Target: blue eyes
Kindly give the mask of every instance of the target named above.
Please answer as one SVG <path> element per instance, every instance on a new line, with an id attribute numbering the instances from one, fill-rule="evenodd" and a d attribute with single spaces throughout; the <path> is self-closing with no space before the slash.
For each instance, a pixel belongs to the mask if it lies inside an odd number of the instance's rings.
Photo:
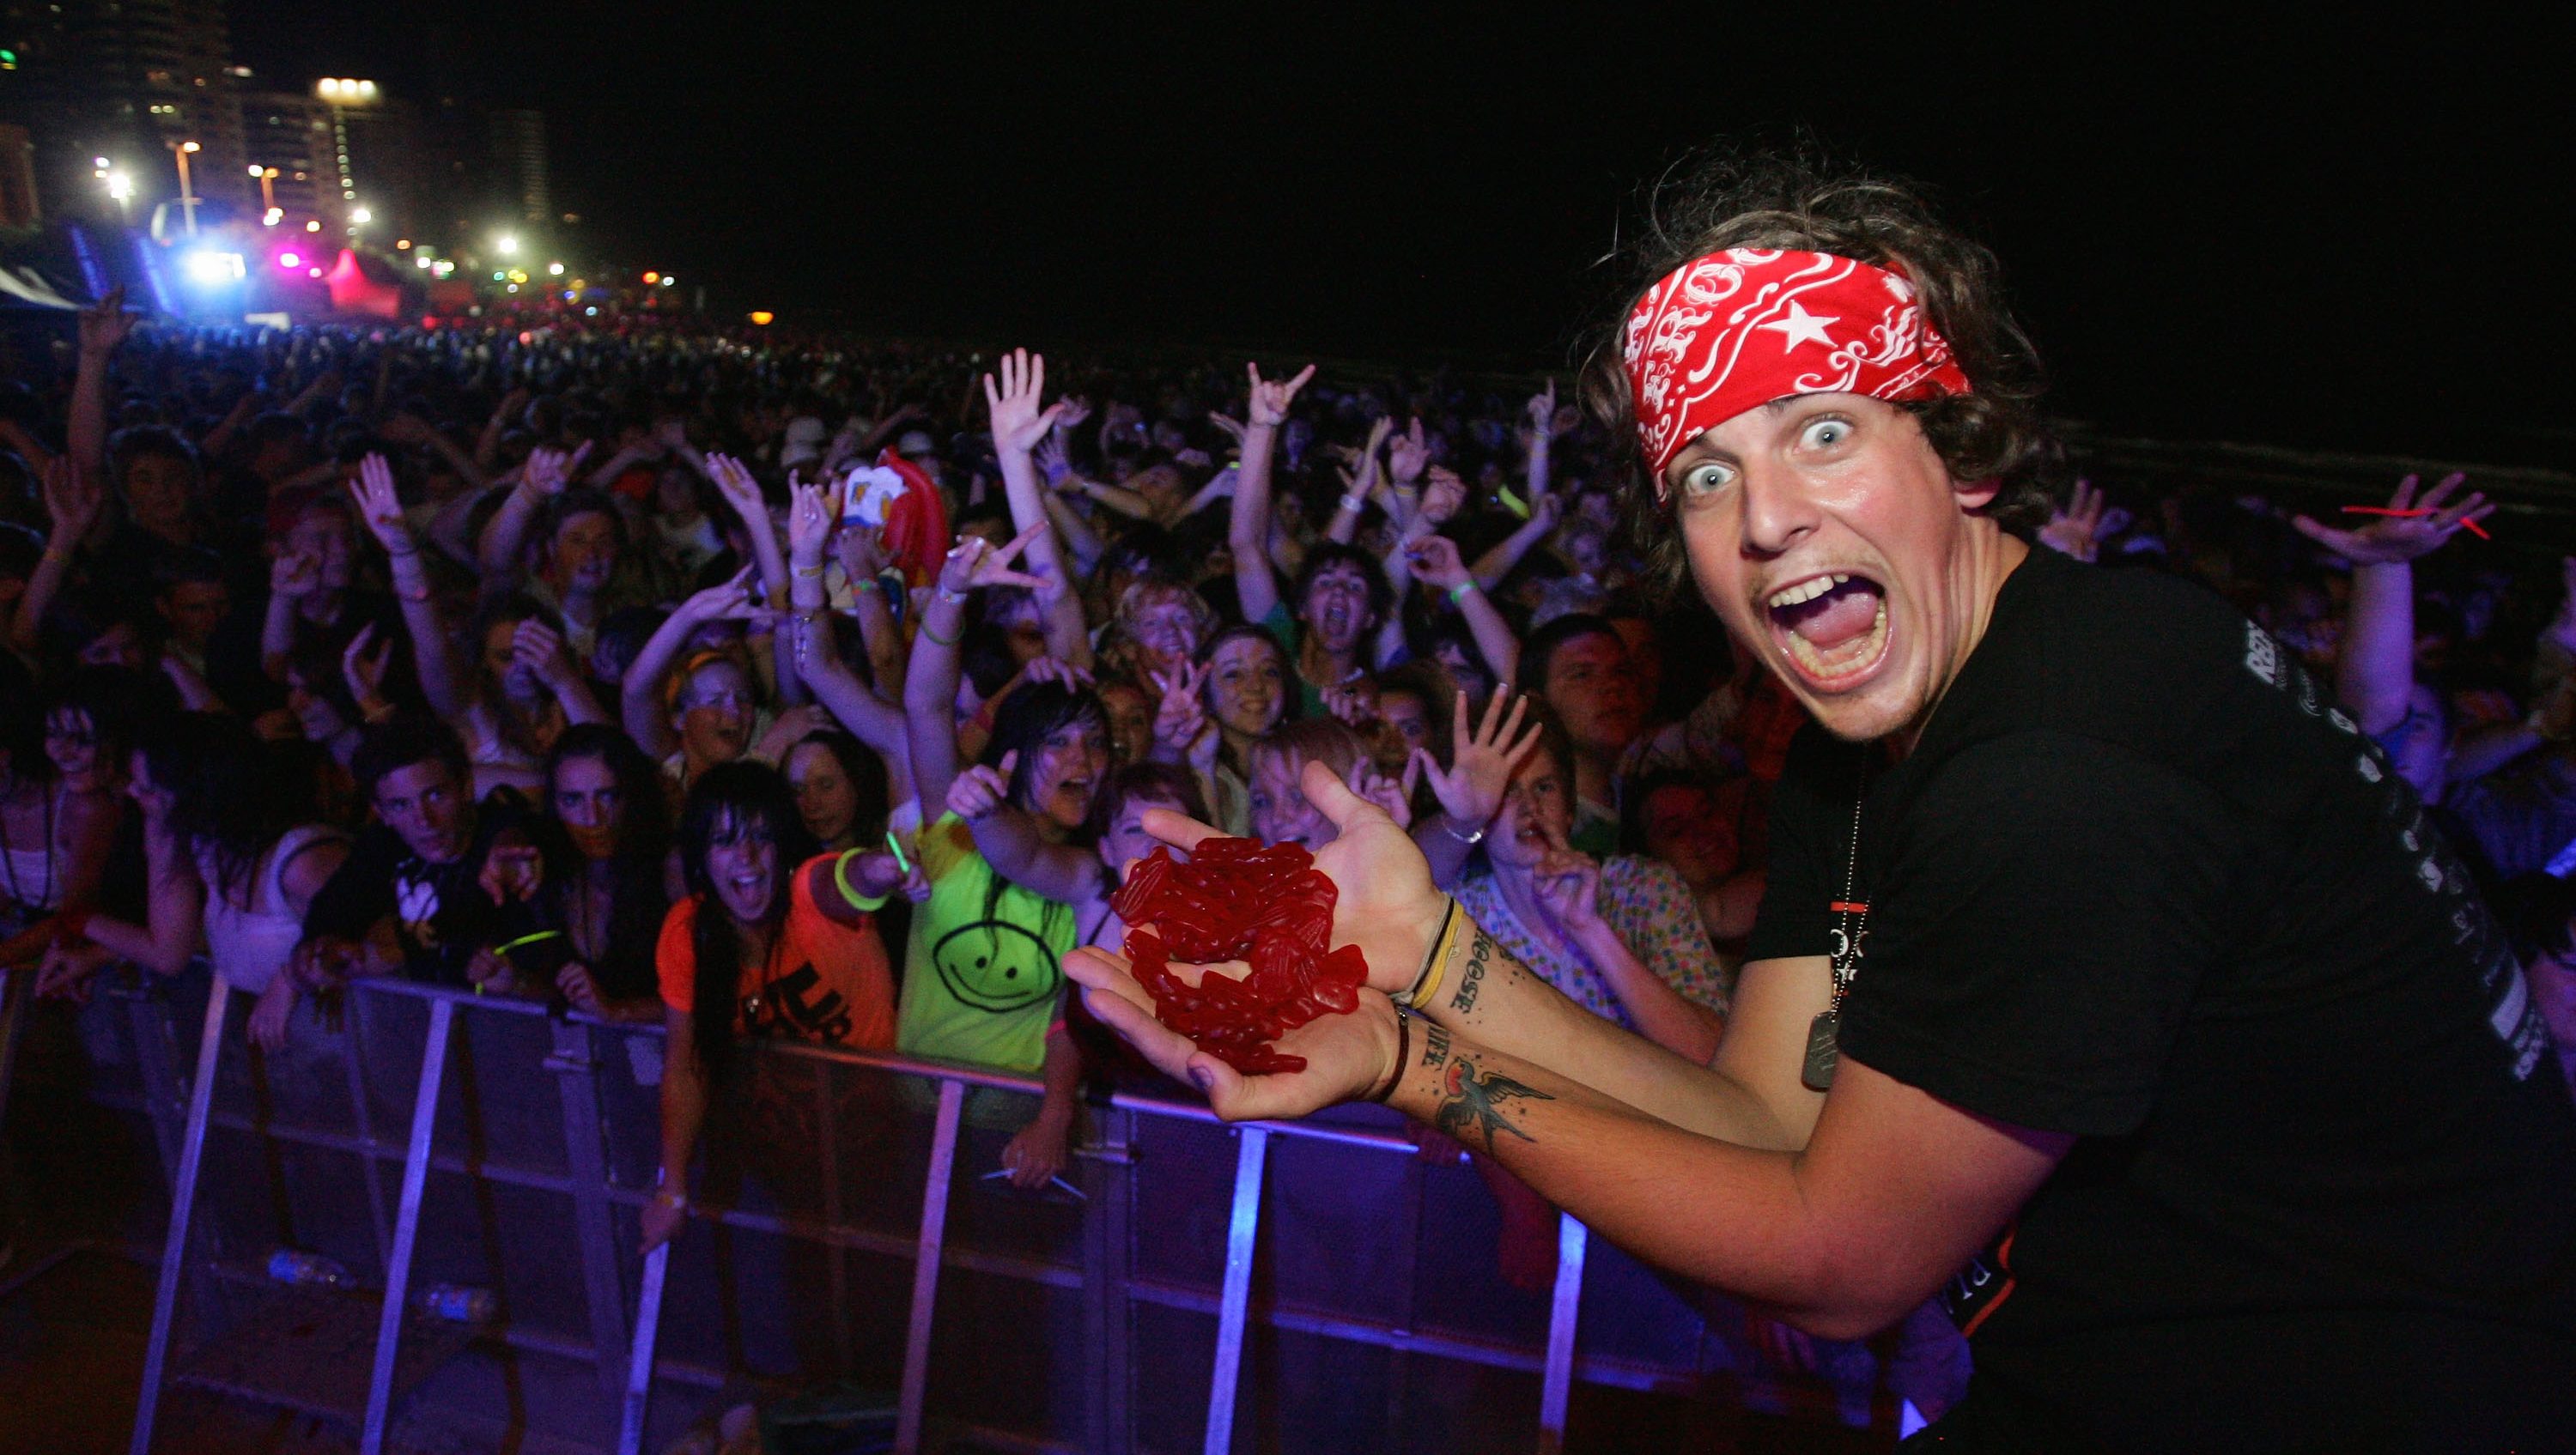
<path id="1" fill-rule="evenodd" d="M 1688 470 L 1683 478 L 1682 491 L 1687 496 L 1704 495 L 1724 487 L 1733 478 L 1731 470 L 1721 464 L 1705 463 Z"/>

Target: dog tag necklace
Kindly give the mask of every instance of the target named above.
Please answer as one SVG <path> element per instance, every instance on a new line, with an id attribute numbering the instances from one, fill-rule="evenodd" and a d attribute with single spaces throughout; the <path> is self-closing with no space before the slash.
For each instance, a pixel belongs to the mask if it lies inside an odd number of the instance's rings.
<path id="1" fill-rule="evenodd" d="M 1839 1011 L 1857 970 L 1862 938 L 1867 934 L 1868 903 L 1855 899 L 1857 858 L 1862 806 L 1866 789 L 1866 768 L 1856 794 L 1845 886 L 1841 897 L 1828 907 L 1842 918 L 1834 934 L 1838 944 L 1831 958 L 1832 990 L 1829 1006 L 1812 1020 L 1802 1070 L 1802 1083 L 1813 1091 L 1825 1091 L 1831 1086 L 1838 1064 Z"/>

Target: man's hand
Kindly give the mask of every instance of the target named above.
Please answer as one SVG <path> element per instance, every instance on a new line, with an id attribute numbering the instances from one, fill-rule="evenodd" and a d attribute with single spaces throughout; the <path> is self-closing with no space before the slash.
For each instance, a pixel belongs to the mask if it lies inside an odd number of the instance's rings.
<path id="1" fill-rule="evenodd" d="M 513 630 L 512 651 L 514 663 L 526 667 L 537 681 L 559 689 L 579 679 L 563 636 L 540 618 L 531 617 L 522 620 Z"/>
<path id="2" fill-rule="evenodd" d="M 833 546 L 853 591 L 868 589 L 887 566 L 882 527 L 853 525 L 842 529 L 834 538 Z"/>
<path id="3" fill-rule="evenodd" d="M 465 967 L 467 981 L 480 993 L 507 994 L 516 988 L 515 970 L 504 957 L 489 947 L 476 949 Z"/>
<path id="4" fill-rule="evenodd" d="M 57 938 L 45 951 L 38 964 L 34 993 L 37 999 L 62 1001 L 84 1006 L 90 999 L 96 974 L 114 957 L 104 948 L 92 942 L 70 943 Z"/>
<path id="5" fill-rule="evenodd" d="M 1534 886 L 1541 908 L 1570 939 L 1577 942 L 1605 927 L 1596 907 L 1601 865 L 1595 859 L 1572 849 L 1562 835 L 1550 830 L 1551 848 L 1534 868 Z"/>
<path id="6" fill-rule="evenodd" d="M 1369 985 L 1384 995 L 1409 991 L 1441 929 L 1448 901 L 1432 882 L 1427 861 L 1402 828 L 1383 809 L 1358 795 L 1324 761 L 1308 760 L 1300 780 L 1309 803 L 1337 826 L 1338 836 L 1315 854 L 1314 866 L 1334 882 L 1338 891 L 1331 946 L 1357 945 L 1369 965 Z M 1154 838 L 1184 852 L 1221 831 L 1169 809 L 1153 808 L 1145 812 L 1141 825 Z M 1065 963 L 1069 971 L 1086 951 L 1079 951 Z"/>
<path id="7" fill-rule="evenodd" d="M 1275 428 L 1284 423 L 1295 396 L 1314 375 L 1316 366 L 1310 364 L 1297 374 L 1283 381 L 1263 381 L 1256 364 L 1247 363 L 1249 382 L 1248 425 L 1253 428 Z"/>
<path id="8" fill-rule="evenodd" d="M 999 357 L 1000 382 L 998 388 L 993 374 L 983 375 L 983 385 L 990 411 L 992 432 L 997 452 L 1006 455 L 1026 455 L 1055 428 L 1064 405 L 1041 411 L 1037 405 L 1043 394 L 1045 367 L 1043 356 L 1016 349 Z"/>
<path id="9" fill-rule="evenodd" d="M 708 454 L 705 458 L 711 480 L 729 507 L 753 529 L 772 530 L 765 498 L 757 481 L 748 467 L 735 457 L 724 454 Z"/>
<path id="10" fill-rule="evenodd" d="M 291 601 L 304 599 L 319 588 L 319 563 L 315 557 L 306 552 L 292 551 L 277 557 L 272 563 L 270 590 L 271 596 Z"/>
<path id="11" fill-rule="evenodd" d="M 2466 524 L 2484 520 L 2496 508 L 2477 491 L 2446 507 L 2442 501 L 2467 478 L 2453 472 L 2417 499 L 2413 497 L 2420 478 L 2411 474 L 2401 479 L 2387 506 L 2392 511 L 2418 509 L 2433 512 L 2425 515 L 2382 515 L 2355 529 L 2334 529 L 2304 515 L 2293 518 L 2293 527 L 2355 566 L 2406 563 L 2441 546 Z"/>
<path id="12" fill-rule="evenodd" d="M 1084 988 L 1084 1005 L 1096 1018 L 1126 1039 L 1156 1068 L 1199 1087 L 1220 1117 L 1229 1120 L 1293 1118 L 1370 1094 L 1393 1079 L 1400 1048 L 1394 1006 L 1383 992 L 1365 987 L 1358 992 L 1358 1007 L 1348 1014 L 1327 1014 L 1285 1032 L 1274 1044 L 1279 1053 L 1304 1057 L 1307 1065 L 1298 1072 L 1245 1076 L 1155 1019 L 1152 998 L 1136 980 L 1124 954 L 1088 946 L 1065 957 L 1065 972 Z M 1209 969 L 1240 979 L 1250 971 L 1246 961 L 1203 967 L 1172 962 L 1168 969 L 1191 986 Z"/>
<path id="13" fill-rule="evenodd" d="M 1452 826 L 1469 835 L 1487 826 L 1498 811 L 1511 777 L 1538 746 L 1542 730 L 1535 721 L 1522 730 L 1528 697 L 1499 690 L 1490 696 L 1481 720 L 1470 730 L 1468 696 L 1460 690 L 1453 711 L 1453 749 L 1450 767 L 1443 771 L 1425 748 L 1414 748 L 1412 758 Z M 1506 696 L 1510 698 L 1508 715 L 1504 715 Z"/>

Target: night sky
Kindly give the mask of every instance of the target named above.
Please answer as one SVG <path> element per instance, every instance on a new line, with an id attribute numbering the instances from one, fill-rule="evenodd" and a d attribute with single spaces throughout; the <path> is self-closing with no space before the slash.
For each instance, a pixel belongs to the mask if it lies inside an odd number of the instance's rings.
<path id="1" fill-rule="evenodd" d="M 1861 7 L 1794 6 L 1797 22 L 1746 19 L 1767 8 L 1702 4 L 1685 21 L 1523 20 L 1489 10 L 1442 19 L 1325 19 L 1315 7 L 1197 8 L 1182 18 L 1025 21 L 981 6 L 835 7 L 600 7 L 263 0 L 233 7 L 236 52 L 270 85 L 363 74 L 402 95 L 537 106 L 548 114 L 558 207 L 584 214 L 588 257 L 637 258 L 716 285 L 718 302 L 887 332 L 1066 347 L 1101 339 L 1227 344 L 1263 351 L 1559 365 L 1615 280 L 1595 266 L 1649 181 L 1686 150 L 1718 138 L 1815 136 L 1840 153 L 1923 181 L 2002 254 L 2019 309 L 2057 373 L 2056 410 L 2109 431 L 2566 467 L 2576 452 L 2567 261 L 2575 171 L 2567 49 L 2510 31 L 2396 34 L 2356 24 L 1989 21 L 1952 6 L 1863 21 Z"/>

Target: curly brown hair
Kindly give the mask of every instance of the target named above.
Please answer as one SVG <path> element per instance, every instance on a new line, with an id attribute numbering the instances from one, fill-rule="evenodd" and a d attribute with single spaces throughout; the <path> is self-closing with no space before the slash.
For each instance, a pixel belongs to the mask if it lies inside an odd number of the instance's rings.
<path id="1" fill-rule="evenodd" d="M 1804 150 L 1714 153 L 1659 184 L 1650 200 L 1646 227 L 1616 258 L 1625 282 L 1616 308 L 1591 334 L 1582 367 L 1584 400 L 1614 440 L 1614 469 L 1640 494 L 1627 517 L 1655 576 L 1668 588 L 1681 582 L 1685 567 L 1672 501 L 1657 502 L 1638 443 L 1620 337 L 1628 315 L 1651 284 L 1692 259 L 1730 247 L 1806 250 L 1845 257 L 1903 273 L 1913 284 L 1931 323 L 1946 337 L 1974 392 L 1904 403 L 1955 480 L 1999 482 L 1998 493 L 1979 513 L 2024 536 L 2046 522 L 2064 469 L 2064 450 L 2036 409 L 2045 381 L 2036 350 L 2005 306 L 1996 258 L 1985 246 L 1940 223 L 1916 186 L 1866 171 L 1833 165 Z"/>

